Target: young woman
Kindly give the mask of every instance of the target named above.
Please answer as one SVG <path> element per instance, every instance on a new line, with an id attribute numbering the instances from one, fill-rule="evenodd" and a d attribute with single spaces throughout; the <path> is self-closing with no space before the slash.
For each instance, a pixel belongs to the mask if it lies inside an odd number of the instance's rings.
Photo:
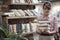
<path id="1" fill-rule="evenodd" d="M 50 2 L 46 2 L 43 4 L 43 14 L 42 15 L 37 17 L 37 22 L 39 22 L 39 20 L 42 18 L 42 19 L 47 18 L 49 22 L 50 21 L 50 25 L 51 25 L 50 32 L 45 32 L 49 34 L 53 34 L 57 32 L 58 29 L 58 27 L 57 27 L 57 18 L 55 16 L 50 15 L 51 3 Z M 40 40 L 56 40 L 54 39 L 54 35 L 51 35 L 51 36 L 44 36 L 44 35 L 40 35 Z M 42 33 L 42 30 L 38 26 L 37 28 L 36 31 L 38 34 L 41 34 Z M 52 28 L 52 29 L 51 28 Z"/>

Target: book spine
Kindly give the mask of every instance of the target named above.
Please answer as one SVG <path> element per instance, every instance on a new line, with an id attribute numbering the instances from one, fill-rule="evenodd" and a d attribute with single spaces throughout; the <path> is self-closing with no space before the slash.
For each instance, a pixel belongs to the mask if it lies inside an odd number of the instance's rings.
<path id="1" fill-rule="evenodd" d="M 25 32 L 25 24 L 22 24 L 22 28 L 24 34 Z"/>
<path id="2" fill-rule="evenodd" d="M 33 9 L 32 11 L 37 17 L 38 15 L 37 14 Z"/>
<path id="3" fill-rule="evenodd" d="M 27 26 L 27 32 L 30 32 L 30 26 L 27 22 L 26 26 L 27 24 L 26 28 Z"/>
<path id="4" fill-rule="evenodd" d="M 11 27 L 9 23 L 8 26 L 8 32 L 11 32 Z"/>
<path id="5" fill-rule="evenodd" d="M 16 26 L 16 24 L 14 24 L 14 33 L 17 33 Z"/>
<path id="6" fill-rule="evenodd" d="M 32 32 L 33 30 L 32 29 L 33 25 L 32 27 L 31 23 L 29 23 L 30 27 L 30 31 Z"/>
<path id="7" fill-rule="evenodd" d="M 26 10 L 25 11 L 29 16 L 31 16 Z"/>
<path id="8" fill-rule="evenodd" d="M 19 24 L 17 24 L 16 26 L 17 34 L 19 31 Z"/>
<path id="9" fill-rule="evenodd" d="M 27 11 L 29 12 L 32 17 L 33 15 L 34 14 L 30 12 L 30 10 Z"/>
<path id="10" fill-rule="evenodd" d="M 12 23 L 12 31 L 14 34 L 14 25 Z"/>
<path id="11" fill-rule="evenodd" d="M 25 16 L 29 16 L 25 11 L 24 9 L 25 15 Z"/>
<path id="12" fill-rule="evenodd" d="M 15 15 L 17 16 L 21 16 L 22 15 L 18 12 L 16 11 L 18 10 L 14 10 Z"/>
<path id="13" fill-rule="evenodd" d="M 23 10 L 18 10 L 18 12 L 22 15 L 20 16 L 25 16 L 25 14 Z"/>
<path id="14" fill-rule="evenodd" d="M 31 14 L 32 12 L 34 16 L 36 16 L 35 13 L 30 10 Z"/>
<path id="15" fill-rule="evenodd" d="M 17 24 L 17 32 L 21 32 L 22 30 L 22 24 Z"/>

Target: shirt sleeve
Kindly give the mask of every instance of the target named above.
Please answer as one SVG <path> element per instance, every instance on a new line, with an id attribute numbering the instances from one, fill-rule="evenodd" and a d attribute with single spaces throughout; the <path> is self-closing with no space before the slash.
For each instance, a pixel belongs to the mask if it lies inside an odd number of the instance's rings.
<path id="1" fill-rule="evenodd" d="M 38 23 L 41 17 L 42 16 L 37 16 L 37 18 L 33 21 L 37 23 Z"/>
<path id="2" fill-rule="evenodd" d="M 53 24 L 54 22 L 54 31 L 58 32 L 58 22 L 57 17 L 54 17 Z"/>

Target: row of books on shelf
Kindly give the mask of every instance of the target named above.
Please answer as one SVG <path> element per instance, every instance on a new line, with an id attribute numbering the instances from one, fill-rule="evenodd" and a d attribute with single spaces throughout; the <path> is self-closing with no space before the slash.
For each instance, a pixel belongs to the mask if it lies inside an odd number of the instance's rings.
<path id="1" fill-rule="evenodd" d="M 23 33 L 28 32 L 35 32 L 36 30 L 36 26 L 37 28 L 36 23 L 28 23 L 26 24 L 8 24 L 8 31 L 11 32 L 17 33 L 21 31 L 22 29 Z"/>
<path id="2" fill-rule="evenodd" d="M 38 0 L 12 0 L 12 4 L 16 4 L 25 3 L 38 3 L 40 1 Z"/>
<path id="3" fill-rule="evenodd" d="M 3 14 L 5 15 L 14 16 L 16 17 L 17 16 L 37 16 L 37 12 L 34 10 L 20 10 L 22 9 L 17 10 L 13 9 L 15 10 L 11 10 L 11 12 L 7 12 Z"/>

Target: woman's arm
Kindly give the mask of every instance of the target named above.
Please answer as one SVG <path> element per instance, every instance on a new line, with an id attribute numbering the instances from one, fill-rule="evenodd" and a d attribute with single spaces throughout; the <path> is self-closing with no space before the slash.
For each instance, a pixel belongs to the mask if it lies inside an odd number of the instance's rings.
<path id="1" fill-rule="evenodd" d="M 52 31 L 48 33 L 53 34 L 57 32 L 58 32 L 58 22 L 57 17 L 54 17 L 53 24 L 53 31 Z"/>

